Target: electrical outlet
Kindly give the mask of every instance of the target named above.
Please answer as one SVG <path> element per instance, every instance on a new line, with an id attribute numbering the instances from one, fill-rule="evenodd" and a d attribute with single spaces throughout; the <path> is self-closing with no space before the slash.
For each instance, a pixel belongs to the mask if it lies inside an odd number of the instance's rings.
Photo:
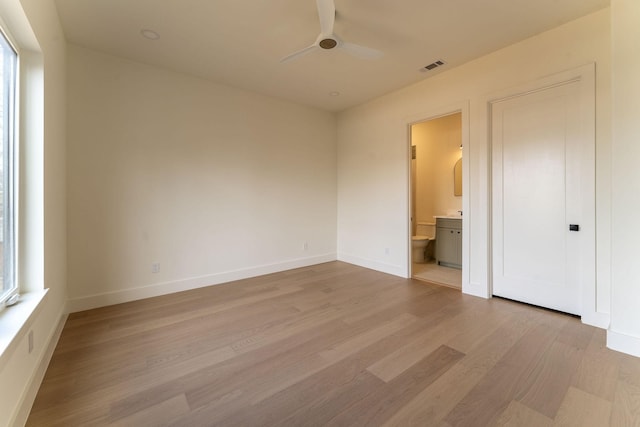
<path id="1" fill-rule="evenodd" d="M 385 255 L 389 255 L 390 253 L 390 248 L 386 247 L 384 250 Z"/>
<path id="2" fill-rule="evenodd" d="M 151 272 L 155 274 L 155 273 L 159 273 L 160 269 L 160 263 L 156 262 L 151 264 Z"/>
<path id="3" fill-rule="evenodd" d="M 30 330 L 28 334 L 28 353 L 31 354 L 34 348 L 34 337 L 33 330 Z"/>
<path id="4" fill-rule="evenodd" d="M 308 242 L 304 242 L 303 246 L 303 250 L 306 251 L 308 250 Z"/>

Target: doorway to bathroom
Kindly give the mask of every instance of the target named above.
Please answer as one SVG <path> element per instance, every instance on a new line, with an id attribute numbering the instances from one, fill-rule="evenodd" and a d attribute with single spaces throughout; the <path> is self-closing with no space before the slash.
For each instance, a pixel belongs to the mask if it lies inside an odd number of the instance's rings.
<path id="1" fill-rule="evenodd" d="M 410 182 L 411 204 L 411 277 L 417 279 L 460 289 L 462 284 L 462 244 L 463 238 L 462 217 L 463 213 L 462 190 L 462 112 L 457 112 L 410 124 L 411 160 L 411 178 Z"/>

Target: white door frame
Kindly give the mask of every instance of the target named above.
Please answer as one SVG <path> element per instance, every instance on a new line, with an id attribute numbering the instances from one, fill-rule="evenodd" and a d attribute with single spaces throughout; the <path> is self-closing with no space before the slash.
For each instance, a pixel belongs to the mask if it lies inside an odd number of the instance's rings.
<path id="1" fill-rule="evenodd" d="M 493 275 L 492 267 L 493 263 L 493 231 L 491 227 L 493 220 L 492 204 L 493 200 L 493 191 L 492 174 L 493 168 L 492 159 L 491 112 L 493 103 L 571 82 L 579 82 L 582 114 L 588 121 L 585 125 L 588 129 L 593 149 L 590 151 L 588 160 L 595 166 L 595 64 L 591 63 L 578 68 L 562 72 L 528 83 L 491 94 L 486 100 L 488 139 L 487 143 L 489 168 L 488 185 L 488 208 L 489 212 L 488 231 L 488 265 L 487 296 L 491 297 L 493 293 L 492 285 Z M 594 235 L 594 245 L 589 250 L 592 261 L 593 269 L 583 272 L 582 289 L 581 295 L 582 301 L 582 322 L 606 328 L 609 317 L 597 312 L 595 263 L 596 259 L 595 234 L 595 223 L 587 225 L 592 227 Z M 595 196 L 595 178 L 586 191 L 592 191 Z M 590 208 L 595 211 L 595 203 Z"/>
<path id="2" fill-rule="evenodd" d="M 425 112 L 416 114 L 406 117 L 403 121 L 406 128 L 406 144 L 407 174 L 406 178 L 408 183 L 407 200 L 408 214 L 407 218 L 408 226 L 408 236 L 406 236 L 407 246 L 408 278 L 412 278 L 412 230 L 411 226 L 412 202 L 411 193 L 412 189 L 411 176 L 411 147 L 412 143 L 411 132 L 411 128 L 413 125 L 461 112 L 462 140 L 462 159 L 468 159 L 470 151 L 469 126 L 469 101 L 464 101 L 445 106 L 434 108 Z M 463 229 L 462 256 L 462 291 L 464 292 L 469 283 L 469 228 L 471 211 L 469 213 L 469 181 L 470 177 L 469 170 L 469 161 L 462 161 L 463 168 L 462 177 L 463 184 L 462 195 L 462 205 L 463 215 L 462 219 Z"/>

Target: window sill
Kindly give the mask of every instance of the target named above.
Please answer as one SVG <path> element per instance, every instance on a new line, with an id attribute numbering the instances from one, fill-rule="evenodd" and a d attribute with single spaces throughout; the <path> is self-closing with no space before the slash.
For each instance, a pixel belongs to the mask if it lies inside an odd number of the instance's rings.
<path id="1" fill-rule="evenodd" d="M 21 338 L 25 336 L 33 320 L 35 314 L 41 309 L 43 301 L 49 289 L 22 294 L 18 303 L 12 306 L 4 308 L 0 313 L 0 372 L 3 368 L 5 363 L 13 353 Z"/>

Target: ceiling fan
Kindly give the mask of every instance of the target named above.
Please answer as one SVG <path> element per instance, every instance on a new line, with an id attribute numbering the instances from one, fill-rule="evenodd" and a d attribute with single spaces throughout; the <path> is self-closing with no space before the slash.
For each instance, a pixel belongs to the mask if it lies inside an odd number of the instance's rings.
<path id="1" fill-rule="evenodd" d="M 334 26 L 336 13 L 334 0 L 316 0 L 320 24 L 321 31 L 315 42 L 311 45 L 307 47 L 282 58 L 280 62 L 284 63 L 300 57 L 314 50 L 319 49 L 330 50 L 336 48 L 341 49 L 350 54 L 358 58 L 365 59 L 375 59 L 380 57 L 384 54 L 378 50 L 343 41 L 334 34 Z"/>

